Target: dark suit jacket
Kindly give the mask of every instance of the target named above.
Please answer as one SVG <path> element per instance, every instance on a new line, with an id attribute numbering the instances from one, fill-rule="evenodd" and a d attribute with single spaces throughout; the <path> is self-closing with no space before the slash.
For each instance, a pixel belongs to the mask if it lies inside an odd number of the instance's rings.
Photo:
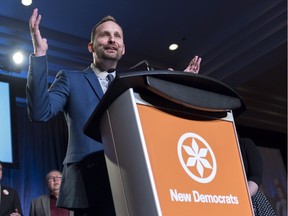
<path id="1" fill-rule="evenodd" d="M 103 145 L 90 138 L 83 133 L 83 127 L 101 99 L 103 94 L 99 81 L 94 72 L 90 67 L 83 71 L 60 71 L 57 75 L 55 81 L 47 93 L 47 61 L 46 56 L 42 57 L 34 57 L 33 54 L 30 58 L 30 66 L 28 74 L 26 91 L 28 103 L 28 113 L 31 120 L 38 121 L 47 121 L 58 114 L 61 110 L 64 112 L 68 127 L 69 135 L 67 153 L 63 163 L 71 163 L 78 162 L 86 156 L 96 151 L 103 150 Z"/>
<path id="2" fill-rule="evenodd" d="M 19 196 L 16 190 L 12 188 L 3 186 L 1 186 L 1 195 L 0 212 L 0 216 L 10 216 L 11 213 L 15 212 L 15 209 L 17 209 L 19 214 L 23 215 L 21 206 Z"/>
<path id="3" fill-rule="evenodd" d="M 30 207 L 30 211 L 29 215 L 32 216 L 50 216 L 50 199 L 49 195 L 43 195 L 33 200 L 32 201 Z M 71 210 L 69 213 L 70 216 L 73 216 L 74 214 Z"/>
<path id="4" fill-rule="evenodd" d="M 83 131 L 84 126 L 101 99 L 103 95 L 102 89 L 97 77 L 94 72 L 90 67 L 83 71 L 60 71 L 56 76 L 55 80 L 48 91 L 47 74 L 47 57 L 34 57 L 33 54 L 30 58 L 30 62 L 27 80 L 26 92 L 28 103 L 28 113 L 31 120 L 38 121 L 47 121 L 58 114 L 59 112 L 63 111 L 67 122 L 68 130 L 68 144 L 66 156 L 64 160 L 64 169 L 66 170 L 62 180 L 59 197 L 56 205 L 69 208 L 85 208 L 89 205 L 90 208 L 98 208 L 99 211 L 110 211 L 114 209 L 110 186 L 107 180 L 107 171 L 103 172 L 103 170 L 106 166 L 104 157 L 99 157 L 98 165 L 92 167 L 99 169 L 93 173 L 89 173 L 89 166 L 91 165 L 86 163 L 89 156 L 98 155 L 103 156 L 103 145 L 85 135 Z M 83 170 L 78 171 L 75 167 L 80 160 L 83 164 L 78 164 Z M 97 178 L 96 182 L 86 181 L 83 184 L 84 179 L 94 179 Z M 87 199 L 79 199 L 79 197 L 86 197 Z M 96 176 L 97 171 L 102 174 Z M 101 205 L 102 202 L 110 204 Z M 97 158 L 92 157 L 97 162 Z M 67 168 L 69 164 L 71 169 Z"/>
<path id="5" fill-rule="evenodd" d="M 241 151 L 242 158 L 245 170 L 246 176 L 248 181 L 252 181 L 258 185 L 259 187 L 262 183 L 263 169 L 263 163 L 261 155 L 257 148 L 255 144 L 251 139 L 247 138 L 239 138 L 239 142 Z"/>

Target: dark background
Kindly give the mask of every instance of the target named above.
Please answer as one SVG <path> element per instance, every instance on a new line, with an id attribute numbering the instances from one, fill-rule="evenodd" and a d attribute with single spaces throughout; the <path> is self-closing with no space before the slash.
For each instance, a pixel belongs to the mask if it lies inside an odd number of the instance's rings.
<path id="1" fill-rule="evenodd" d="M 28 65 L 28 57 L 33 51 L 29 33 L 28 22 L 33 9 L 37 7 L 42 15 L 41 30 L 43 35 L 48 39 L 49 81 L 53 80 L 56 73 L 61 69 L 84 69 L 90 64 L 92 57 L 87 48 L 92 27 L 104 16 L 111 15 L 115 17 L 123 28 L 126 48 L 126 53 L 120 62 L 118 70 L 125 70 L 146 58 L 154 67 L 166 69 L 170 66 L 176 70 L 183 70 L 195 54 L 203 57 L 200 73 L 221 81 L 235 89 L 243 99 L 247 107 L 247 111 L 235 120 L 238 133 L 242 136 L 252 138 L 256 145 L 280 150 L 287 171 L 287 0 L 252 0 L 248 1 L 238 0 L 219 0 L 213 2 L 209 0 L 194 1 L 188 0 L 144 0 L 126 0 L 88 1 L 64 0 L 34 1 L 32 5 L 28 7 L 22 6 L 19 0 L 1 0 L 0 13 L 0 80 L 10 82 L 13 101 L 13 136 L 15 147 L 15 162 L 13 166 L 5 165 L 2 183 L 9 186 L 16 188 L 20 195 L 22 206 L 27 216 L 31 199 L 48 192 L 45 180 L 46 173 L 51 169 L 62 169 L 62 162 L 65 155 L 67 142 L 67 128 L 62 114 L 46 123 L 34 123 L 30 122 L 27 115 L 25 99 L 25 88 Z M 16 69 L 9 59 L 12 52 L 21 48 L 25 55 L 25 63 Z M 179 43 L 179 48 L 173 52 L 168 51 L 168 46 L 172 43 Z M 287 180 L 282 179 L 285 184 Z"/>

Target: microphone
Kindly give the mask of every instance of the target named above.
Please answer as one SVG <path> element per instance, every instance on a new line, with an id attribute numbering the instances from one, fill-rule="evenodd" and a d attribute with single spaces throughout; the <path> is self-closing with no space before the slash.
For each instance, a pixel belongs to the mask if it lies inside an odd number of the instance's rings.
<path id="1" fill-rule="evenodd" d="M 129 70 L 133 70 L 138 67 L 143 65 L 147 68 L 144 68 L 149 71 L 151 70 L 155 70 L 154 69 L 149 63 L 147 60 L 143 60 L 141 61 L 135 65 L 129 68 Z"/>

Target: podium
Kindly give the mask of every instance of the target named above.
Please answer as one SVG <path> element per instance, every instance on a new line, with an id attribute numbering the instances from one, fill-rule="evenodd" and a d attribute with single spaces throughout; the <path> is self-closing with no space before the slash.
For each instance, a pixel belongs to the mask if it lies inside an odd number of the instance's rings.
<path id="1" fill-rule="evenodd" d="M 235 216 L 254 215 L 247 184 L 233 116 L 239 114 L 245 109 L 245 105 L 237 93 L 227 85 L 216 80 L 201 75 L 175 71 L 138 71 L 127 73 L 119 73 L 92 114 L 84 129 L 84 133 L 90 137 L 103 143 L 106 162 L 117 216 L 150 216 L 231 215 Z"/>

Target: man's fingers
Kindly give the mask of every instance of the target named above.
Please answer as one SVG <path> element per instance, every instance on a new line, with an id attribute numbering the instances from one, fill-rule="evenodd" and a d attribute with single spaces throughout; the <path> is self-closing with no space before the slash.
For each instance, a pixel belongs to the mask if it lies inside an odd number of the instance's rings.
<path id="1" fill-rule="evenodd" d="M 34 10 L 29 22 L 30 28 L 31 33 L 34 33 L 39 30 L 39 26 L 41 19 L 41 15 L 39 14 L 38 16 L 38 10 L 37 8 L 35 9 Z"/>
<path id="2" fill-rule="evenodd" d="M 199 72 L 200 68 L 200 66 L 202 58 L 201 58 L 197 56 L 195 56 L 190 62 L 188 66 L 184 71 L 187 72 L 191 72 L 197 74 Z"/>
<path id="3" fill-rule="evenodd" d="M 34 9 L 29 21 L 30 29 L 31 31 L 34 27 L 35 23 L 38 13 L 38 9 L 36 8 Z"/>
<path id="4" fill-rule="evenodd" d="M 35 28 L 36 26 L 38 30 L 40 23 L 42 17 L 40 13 L 37 17 L 36 21 L 35 22 Z"/>
<path id="5" fill-rule="evenodd" d="M 200 65 L 202 58 L 198 58 L 197 61 L 197 63 L 200 67 Z"/>

